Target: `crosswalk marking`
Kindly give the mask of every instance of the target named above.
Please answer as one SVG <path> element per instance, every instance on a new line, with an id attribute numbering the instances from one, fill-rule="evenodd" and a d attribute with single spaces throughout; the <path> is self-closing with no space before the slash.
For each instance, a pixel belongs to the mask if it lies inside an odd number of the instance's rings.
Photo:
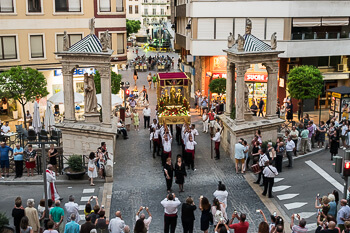
<path id="1" fill-rule="evenodd" d="M 317 223 L 312 223 L 310 224 L 306 224 L 306 229 L 307 227 L 308 231 L 312 231 L 316 230 L 317 226 Z"/>
<path id="2" fill-rule="evenodd" d="M 312 212 L 304 212 L 298 213 L 300 217 L 300 218 L 304 218 L 305 219 L 309 218 L 314 215 L 316 215 L 316 211 Z"/>
<path id="3" fill-rule="evenodd" d="M 78 207 L 79 211 L 84 210 L 85 209 L 85 205 L 79 205 Z"/>
<path id="4" fill-rule="evenodd" d="M 299 193 L 297 194 L 289 194 L 277 195 L 277 198 L 280 200 L 284 200 L 291 199 L 299 195 Z"/>
<path id="5" fill-rule="evenodd" d="M 274 183 L 276 183 L 280 181 L 284 180 L 284 178 L 275 178 L 274 181 Z"/>
<path id="6" fill-rule="evenodd" d="M 90 198 L 92 196 L 87 196 L 89 197 L 81 197 L 80 201 L 83 202 L 87 202 Z"/>
<path id="7" fill-rule="evenodd" d="M 83 194 L 90 193 L 94 193 L 95 189 L 93 188 L 91 189 L 83 189 Z"/>
<path id="8" fill-rule="evenodd" d="M 309 160 L 304 162 L 308 165 L 318 173 L 325 179 L 330 183 L 342 193 L 344 188 L 342 184 L 341 184 L 332 177 L 325 171 L 320 167 L 313 162 L 314 161 Z"/>
<path id="9" fill-rule="evenodd" d="M 276 186 L 272 188 L 272 191 L 275 192 L 283 191 L 291 187 L 292 186 L 282 185 L 280 186 Z"/>
<path id="10" fill-rule="evenodd" d="M 299 208 L 307 204 L 307 202 L 294 202 L 292 203 L 284 204 L 285 207 L 289 210 Z"/>
<path id="11" fill-rule="evenodd" d="M 81 221 L 85 221 L 85 215 L 83 214 L 81 215 L 79 215 L 81 220 Z"/>

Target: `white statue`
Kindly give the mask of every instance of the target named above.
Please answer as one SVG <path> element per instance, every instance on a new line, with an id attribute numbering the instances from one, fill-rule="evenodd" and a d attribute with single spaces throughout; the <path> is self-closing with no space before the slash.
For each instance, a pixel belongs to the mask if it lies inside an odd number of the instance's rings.
<path id="1" fill-rule="evenodd" d="M 252 23 L 250 19 L 248 17 L 246 20 L 246 29 L 245 33 L 247 34 L 251 34 L 252 27 Z"/>
<path id="2" fill-rule="evenodd" d="M 95 18 L 91 18 L 89 21 L 89 25 L 90 33 L 91 35 L 95 33 L 94 30 L 95 32 Z"/>
<path id="3" fill-rule="evenodd" d="M 233 35 L 230 31 L 230 33 L 228 37 L 228 46 L 227 44 L 228 48 L 234 47 L 232 46 L 235 44 L 235 40 Z"/>
<path id="4" fill-rule="evenodd" d="M 66 31 L 64 31 L 63 40 L 63 51 L 68 51 L 69 49 L 69 42 L 68 35 Z"/>
<path id="5" fill-rule="evenodd" d="M 84 99 L 84 107 L 85 113 L 97 113 L 97 103 L 96 90 L 94 80 L 92 75 L 89 76 L 86 72 L 84 75 L 84 90 L 85 94 Z"/>
<path id="6" fill-rule="evenodd" d="M 277 38 L 276 34 L 278 33 L 274 32 L 271 37 L 271 49 L 274 50 L 277 48 Z"/>
<path id="7" fill-rule="evenodd" d="M 105 32 L 101 34 L 100 41 L 101 41 L 102 49 L 103 52 L 107 52 L 109 48 L 110 50 L 111 48 L 111 37 L 108 31 L 108 30 L 106 31 Z"/>
<path id="8" fill-rule="evenodd" d="M 244 51 L 244 47 L 245 39 L 239 34 L 238 33 L 237 46 L 238 51 Z"/>

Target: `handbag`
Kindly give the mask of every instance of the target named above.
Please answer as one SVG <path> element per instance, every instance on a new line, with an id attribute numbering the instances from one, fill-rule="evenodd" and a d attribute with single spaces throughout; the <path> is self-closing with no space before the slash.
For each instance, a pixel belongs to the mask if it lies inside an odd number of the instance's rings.
<path id="1" fill-rule="evenodd" d="M 35 162 L 35 159 L 31 157 L 30 159 L 29 157 L 29 162 Z"/>
<path id="2" fill-rule="evenodd" d="M 88 170 L 92 172 L 93 172 L 95 168 L 93 167 L 89 167 Z"/>

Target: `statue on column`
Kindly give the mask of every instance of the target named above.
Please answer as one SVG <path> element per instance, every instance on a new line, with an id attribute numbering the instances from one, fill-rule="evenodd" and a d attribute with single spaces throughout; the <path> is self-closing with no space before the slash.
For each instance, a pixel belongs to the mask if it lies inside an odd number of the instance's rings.
<path id="1" fill-rule="evenodd" d="M 95 30 L 95 18 L 91 18 L 89 21 L 89 24 L 90 34 L 93 35 Z"/>
<path id="2" fill-rule="evenodd" d="M 278 33 L 274 32 L 271 37 L 271 49 L 274 50 L 276 49 L 277 45 L 277 38 L 276 34 Z"/>
<path id="3" fill-rule="evenodd" d="M 249 89 L 247 84 L 245 84 L 245 88 L 244 95 L 245 93 L 244 99 L 245 107 L 245 111 L 250 111 L 249 102 Z"/>
<path id="4" fill-rule="evenodd" d="M 252 27 L 252 23 L 250 19 L 248 17 L 246 20 L 246 28 L 245 33 L 247 34 L 251 34 Z"/>
<path id="5" fill-rule="evenodd" d="M 68 35 L 66 31 L 64 31 L 63 40 L 63 51 L 68 51 L 69 49 L 69 42 Z"/>
<path id="6" fill-rule="evenodd" d="M 244 45 L 245 41 L 244 37 L 239 34 L 238 33 L 237 46 L 237 50 L 241 52 L 242 51 L 244 51 Z"/>
<path id="7" fill-rule="evenodd" d="M 232 46 L 235 44 L 235 40 L 233 35 L 230 31 L 230 33 L 228 37 L 228 46 L 227 44 L 228 48 L 234 47 Z"/>
<path id="8" fill-rule="evenodd" d="M 85 113 L 97 113 L 97 103 L 96 90 L 94 80 L 92 75 L 89 76 L 86 72 L 84 75 L 84 95 L 85 93 L 84 100 L 84 105 Z"/>
<path id="9" fill-rule="evenodd" d="M 101 34 L 100 41 L 101 41 L 102 49 L 103 52 L 107 52 L 109 48 L 110 50 L 111 48 L 111 37 L 108 31 L 108 30 L 106 31 L 105 32 Z"/>

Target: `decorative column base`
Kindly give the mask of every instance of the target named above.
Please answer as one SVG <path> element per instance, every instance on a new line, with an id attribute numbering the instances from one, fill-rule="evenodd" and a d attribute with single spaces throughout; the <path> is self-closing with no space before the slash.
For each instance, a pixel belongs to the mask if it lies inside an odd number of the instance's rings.
<path id="1" fill-rule="evenodd" d="M 225 111 L 224 114 L 225 115 L 229 117 L 231 116 L 231 112 L 229 112 Z"/>
<path id="2" fill-rule="evenodd" d="M 98 113 L 86 113 L 84 114 L 85 120 L 85 122 L 88 123 L 100 123 L 100 114 Z"/>
<path id="3" fill-rule="evenodd" d="M 265 118 L 270 120 L 273 119 L 277 119 L 278 117 L 278 115 L 276 114 L 272 115 L 266 115 Z"/>
<path id="4" fill-rule="evenodd" d="M 244 117 L 245 121 L 253 121 L 254 120 L 253 117 L 252 112 L 248 111 L 247 110 L 244 114 Z"/>
<path id="5" fill-rule="evenodd" d="M 238 119 L 234 120 L 234 122 L 236 125 L 240 125 L 245 123 L 245 122 L 244 118 L 243 120 L 239 120 Z"/>

